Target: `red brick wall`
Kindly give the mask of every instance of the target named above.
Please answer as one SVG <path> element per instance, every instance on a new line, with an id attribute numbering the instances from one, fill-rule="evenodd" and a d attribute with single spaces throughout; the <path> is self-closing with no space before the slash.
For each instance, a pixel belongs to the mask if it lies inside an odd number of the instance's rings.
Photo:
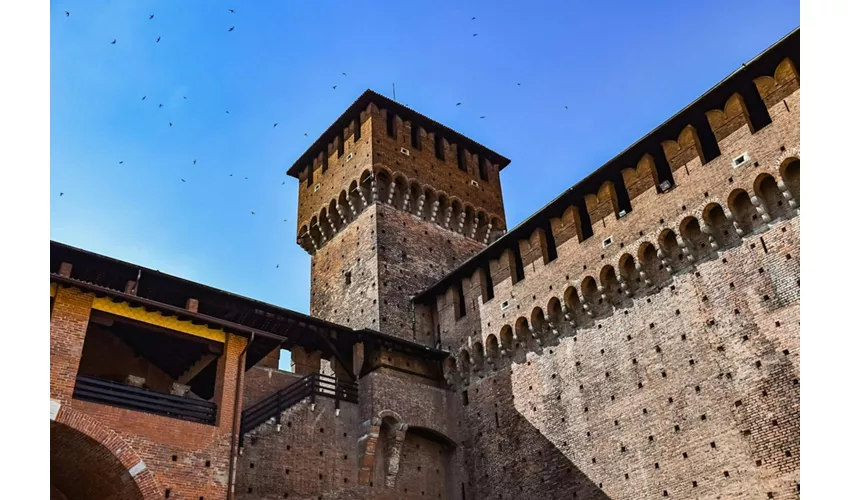
<path id="1" fill-rule="evenodd" d="M 238 358 L 248 341 L 242 337 L 229 336 L 224 353 L 218 364 L 220 373 L 217 385 L 218 426 L 206 425 L 84 401 L 74 400 L 71 396 L 84 340 L 92 296 L 73 289 L 59 287 L 51 319 L 51 399 L 60 400 L 63 410 L 79 412 L 113 432 L 142 459 L 163 491 L 170 490 L 169 498 L 198 500 L 202 495 L 205 500 L 225 499 L 233 412 L 241 410 L 235 401 Z"/>
<path id="2" fill-rule="evenodd" d="M 243 403 L 242 404 L 243 408 L 247 408 L 258 402 L 266 397 L 271 395 L 288 386 L 301 378 L 293 373 L 273 368 L 255 366 L 246 372 L 244 376 Z"/>
<path id="3" fill-rule="evenodd" d="M 559 241 L 557 259 L 544 266 L 541 258 L 525 259 L 525 280 L 513 285 L 509 273 L 494 273 L 495 299 L 483 304 L 480 295 L 466 295 L 480 309 L 478 326 L 455 320 L 450 302 L 454 292 L 436 297 L 430 308 L 438 312 L 444 340 L 459 361 L 462 348 L 474 359 L 473 345 L 509 325 L 514 329 L 519 318 L 531 322 L 534 307 L 546 311 L 552 297 L 564 305 L 567 286 L 574 286 L 588 306 L 569 311 L 576 328 L 561 317 L 546 315 L 551 323 L 535 330 L 542 343 L 492 355 L 493 363 L 481 363 L 457 389 L 467 391 L 469 406 L 463 407 L 464 438 L 475 454 L 466 463 L 477 498 L 564 498 L 603 495 L 613 498 L 695 497 L 700 496 L 797 498 L 799 479 L 799 217 L 783 196 L 759 196 L 770 220 L 769 225 L 754 209 L 739 219 L 745 234 L 740 238 L 731 225 L 714 230 L 715 252 L 704 232 L 689 233 L 685 223 L 691 215 L 704 227 L 709 221 L 705 208 L 714 202 L 727 210 L 734 189 L 744 189 L 749 197 L 759 194 L 756 185 L 767 173 L 778 180 L 782 163 L 799 154 L 799 90 L 786 82 L 783 95 L 769 109 L 772 123 L 752 134 L 746 121 L 715 123 L 721 155 L 704 166 L 696 153 L 674 173 L 676 188 L 662 195 L 651 189 L 630 188 L 632 211 L 620 221 L 612 211 L 595 217 L 594 234 L 581 243 L 575 238 Z M 685 250 L 675 240 L 669 256 L 670 273 L 657 260 L 645 259 L 641 251 L 649 242 L 657 249 L 666 228 L 683 239 Z M 642 277 L 621 265 L 630 256 L 644 264 Z M 615 278 L 601 297 L 606 266 L 613 268 Z M 752 161 L 736 169 L 732 159 L 746 151 Z M 544 472 L 554 461 L 563 460 L 564 474 Z M 601 290 L 591 294 L 581 284 L 592 276 Z M 529 447 L 523 440 L 538 435 L 543 441 Z M 637 186 L 632 173 L 627 174 L 627 186 Z M 610 236 L 614 243 L 603 249 L 602 240 Z M 567 496 L 550 496 L 549 488 Z"/>

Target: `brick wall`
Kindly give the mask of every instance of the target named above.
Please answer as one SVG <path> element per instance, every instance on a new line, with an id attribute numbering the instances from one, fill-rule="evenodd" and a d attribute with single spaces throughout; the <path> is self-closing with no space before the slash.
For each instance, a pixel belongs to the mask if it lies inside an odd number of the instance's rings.
<path id="1" fill-rule="evenodd" d="M 171 499 L 222 499 L 226 497 L 227 476 L 233 414 L 241 408 L 235 400 L 238 357 L 248 341 L 244 338 L 230 335 L 224 347 L 224 353 L 219 360 L 216 393 L 218 425 L 205 425 L 71 398 L 85 338 L 91 304 L 93 296 L 72 288 L 66 288 L 59 286 L 51 317 L 51 399 L 59 401 L 62 406 L 59 414 L 73 412 L 88 419 L 121 443 L 116 449 L 130 449 L 145 463 L 145 469 L 153 475 L 151 491 L 146 493 L 145 499 L 152 498 L 149 494 L 161 494 L 168 490 Z M 68 433 L 63 424 L 52 423 L 52 428 L 57 425 L 56 439 L 68 434 L 87 442 L 90 447 L 78 446 L 70 449 L 77 453 L 78 457 L 56 457 L 62 464 L 75 460 L 84 462 L 86 453 L 97 453 L 105 443 L 89 438 L 78 437 L 78 433 Z M 123 463 L 122 475 L 135 464 Z M 107 472 L 109 468 L 99 467 Z"/>

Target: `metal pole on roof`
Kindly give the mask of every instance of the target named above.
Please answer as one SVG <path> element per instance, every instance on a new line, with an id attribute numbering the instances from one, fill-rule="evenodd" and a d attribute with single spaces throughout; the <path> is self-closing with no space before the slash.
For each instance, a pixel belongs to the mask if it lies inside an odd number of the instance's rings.
<path id="1" fill-rule="evenodd" d="M 396 100 L 395 86 L 393 82 L 392 86 L 393 90 L 393 100 Z"/>

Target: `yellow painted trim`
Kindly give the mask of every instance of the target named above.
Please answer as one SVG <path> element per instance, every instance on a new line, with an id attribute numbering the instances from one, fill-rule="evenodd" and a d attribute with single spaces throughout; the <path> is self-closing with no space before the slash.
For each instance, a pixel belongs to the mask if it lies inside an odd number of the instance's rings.
<path id="1" fill-rule="evenodd" d="M 119 316 L 180 332 L 224 343 L 226 339 L 225 333 L 219 329 L 213 329 L 203 325 L 197 325 L 189 321 L 178 320 L 175 316 L 164 317 L 159 311 L 147 311 L 140 307 L 133 308 L 126 302 L 117 303 L 107 298 L 94 298 L 91 309 L 107 312 Z"/>
<path id="2" fill-rule="evenodd" d="M 56 289 L 57 287 L 55 283 L 50 283 L 50 295 L 51 297 L 55 297 L 56 293 Z"/>

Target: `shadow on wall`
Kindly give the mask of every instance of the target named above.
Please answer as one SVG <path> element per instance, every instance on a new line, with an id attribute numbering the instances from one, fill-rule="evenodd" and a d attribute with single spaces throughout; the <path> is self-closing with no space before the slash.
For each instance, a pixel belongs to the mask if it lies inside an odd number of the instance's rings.
<path id="1" fill-rule="evenodd" d="M 511 374 L 510 370 L 500 370 L 468 388 L 466 394 L 458 393 L 459 397 L 468 399 L 468 405 L 464 406 L 462 429 L 466 429 L 465 446 L 470 453 L 466 453 L 465 466 L 472 484 L 462 486 L 465 499 L 549 499 L 553 500 L 582 499 L 598 500 L 610 498 L 587 475 L 565 456 L 565 450 L 560 449 L 531 424 L 514 406 Z M 563 441 L 562 446 L 568 451 L 570 444 Z M 553 414 L 552 418 L 562 418 Z"/>

